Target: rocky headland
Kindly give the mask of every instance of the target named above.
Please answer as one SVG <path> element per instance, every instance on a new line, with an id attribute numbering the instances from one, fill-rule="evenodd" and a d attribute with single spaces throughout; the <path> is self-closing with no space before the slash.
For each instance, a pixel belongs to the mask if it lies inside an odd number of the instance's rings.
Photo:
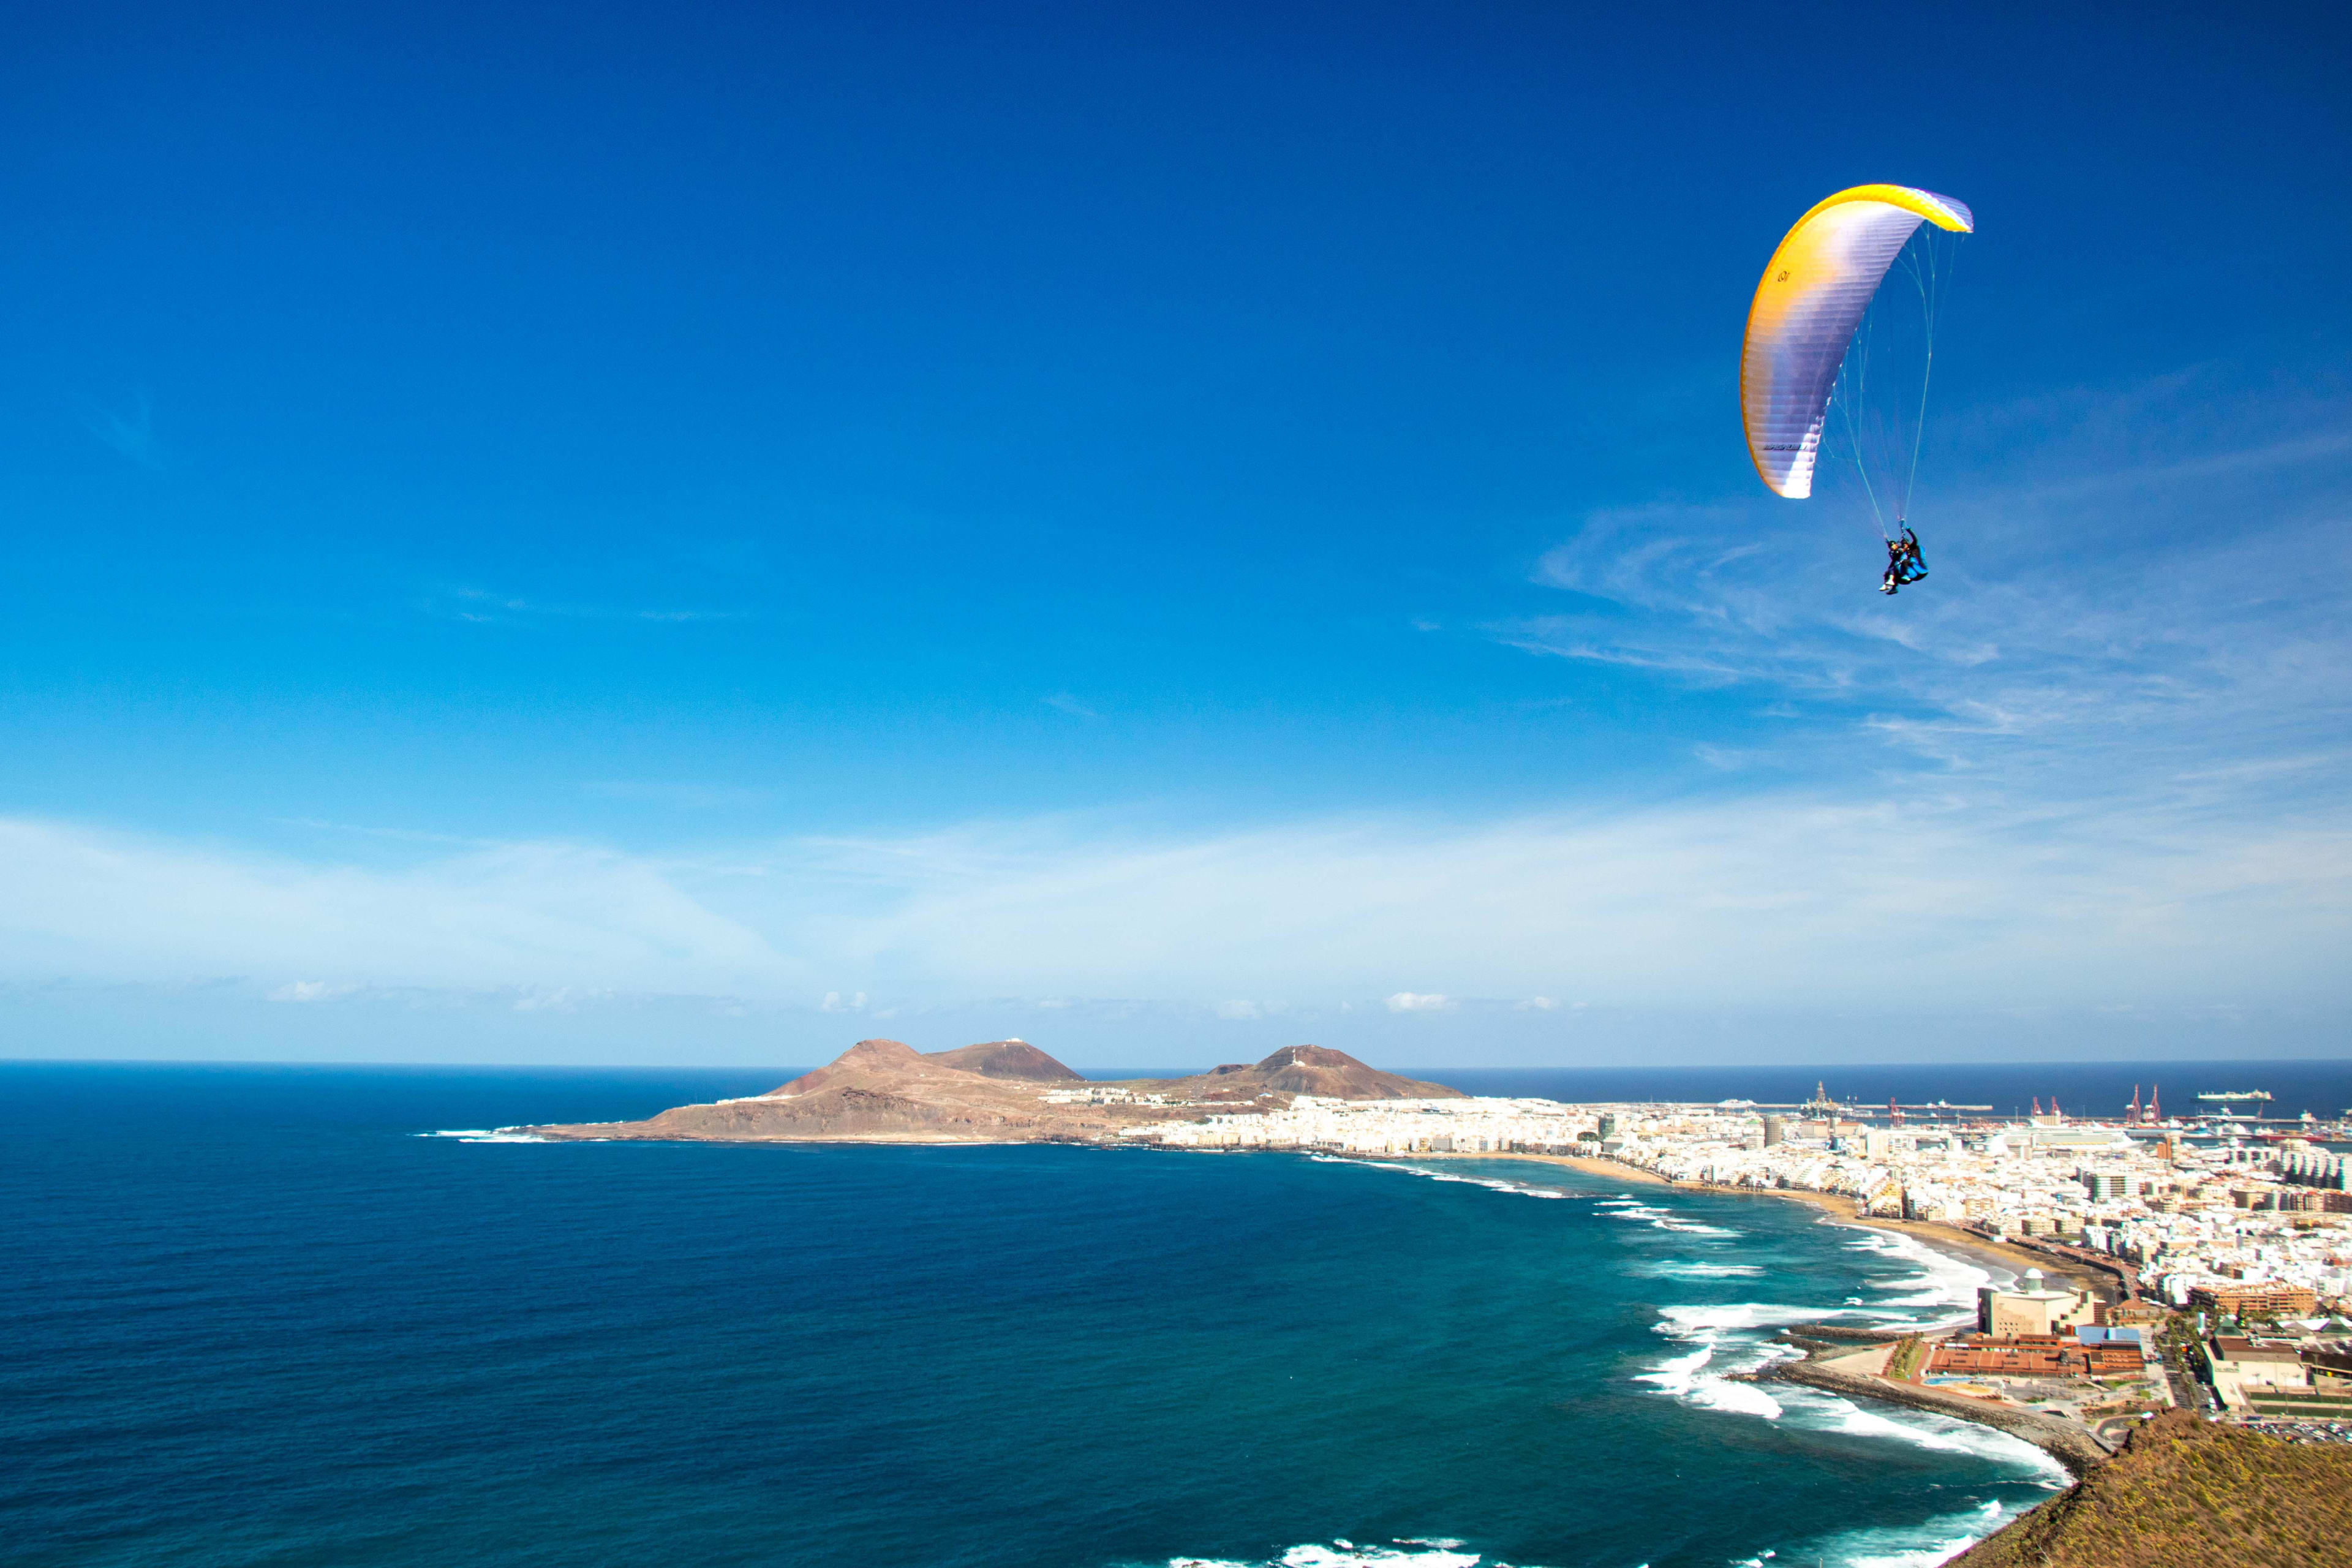
<path id="1" fill-rule="evenodd" d="M 672 1109 L 643 1121 L 528 1127 L 516 1130 L 549 1139 L 897 1142 L 1117 1142 L 1127 1129 L 1160 1122 L 1285 1109 L 1301 1095 L 1355 1100 L 1465 1098 L 1456 1089 L 1376 1070 L 1343 1052 L 1313 1046 L 1288 1047 L 1255 1064 L 1231 1064 L 1179 1079 L 1091 1081 L 1022 1040 L 993 1041 L 927 1055 L 896 1040 L 867 1038 L 834 1061 L 762 1095 Z"/>
<path id="2" fill-rule="evenodd" d="M 1953 1559 L 1952 1568 L 2344 1568 L 2352 1563 L 2352 1449 L 2339 1444 L 2290 1443 L 2175 1410 L 2156 1416 L 2133 1432 L 2118 1457 L 2088 1471 L 2077 1484 Z"/>

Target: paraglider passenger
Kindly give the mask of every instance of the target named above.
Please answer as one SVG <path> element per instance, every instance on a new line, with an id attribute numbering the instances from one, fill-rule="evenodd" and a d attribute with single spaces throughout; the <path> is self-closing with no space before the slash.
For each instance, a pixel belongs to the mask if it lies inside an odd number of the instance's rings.
<path id="1" fill-rule="evenodd" d="M 1899 587 L 1923 579 L 1927 574 L 1916 535 L 1905 523 L 1898 538 L 1887 542 L 1889 563 L 1882 582 L 1882 592 L 1888 595 L 1896 593 Z"/>

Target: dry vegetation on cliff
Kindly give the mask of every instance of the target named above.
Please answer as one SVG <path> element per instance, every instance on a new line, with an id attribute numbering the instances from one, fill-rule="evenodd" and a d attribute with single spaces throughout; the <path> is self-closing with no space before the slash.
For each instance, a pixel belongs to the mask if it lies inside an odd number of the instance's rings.
<path id="1" fill-rule="evenodd" d="M 2352 1446 L 2288 1443 L 2173 1411 L 2141 1426 L 2116 1458 L 2091 1471 L 2079 1483 L 1953 1560 L 1953 1568 L 2342 1568 L 2352 1565 Z"/>

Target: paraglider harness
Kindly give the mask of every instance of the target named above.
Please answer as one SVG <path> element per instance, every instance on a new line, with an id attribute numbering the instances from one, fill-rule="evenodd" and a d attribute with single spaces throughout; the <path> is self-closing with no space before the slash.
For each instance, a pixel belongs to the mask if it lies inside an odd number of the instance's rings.
<path id="1" fill-rule="evenodd" d="M 1895 595 L 1900 586 L 1916 583 L 1928 574 L 1921 554 L 1917 539 L 1907 524 L 1900 524 L 1900 537 L 1887 541 L 1889 561 L 1881 586 L 1883 594 Z"/>

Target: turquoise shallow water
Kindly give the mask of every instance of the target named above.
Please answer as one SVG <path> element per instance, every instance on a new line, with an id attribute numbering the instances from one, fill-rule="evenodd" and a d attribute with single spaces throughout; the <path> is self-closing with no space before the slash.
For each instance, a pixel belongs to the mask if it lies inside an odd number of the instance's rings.
<path id="1" fill-rule="evenodd" d="M 1622 1188 L 1528 1163 L 1456 1162 L 1416 1172 L 1284 1155 L 1230 1157 L 1036 1148 L 908 1149 L 517 1144 L 418 1135 L 530 1120 L 635 1115 L 677 1100 L 766 1088 L 768 1076 L 136 1068 L 0 1066 L 0 1305 L 10 1331 L 0 1383 L 0 1535 L 14 1563 L 695 1563 L 1069 1565 L 1407 1560 L 1535 1565 L 1932 1563 L 2061 1479 L 2034 1450 L 1979 1429 L 1720 1377 L 1766 1358 L 1774 1324 L 1830 1309 L 1880 1321 L 1936 1315 L 1977 1277 L 1784 1202 Z"/>

